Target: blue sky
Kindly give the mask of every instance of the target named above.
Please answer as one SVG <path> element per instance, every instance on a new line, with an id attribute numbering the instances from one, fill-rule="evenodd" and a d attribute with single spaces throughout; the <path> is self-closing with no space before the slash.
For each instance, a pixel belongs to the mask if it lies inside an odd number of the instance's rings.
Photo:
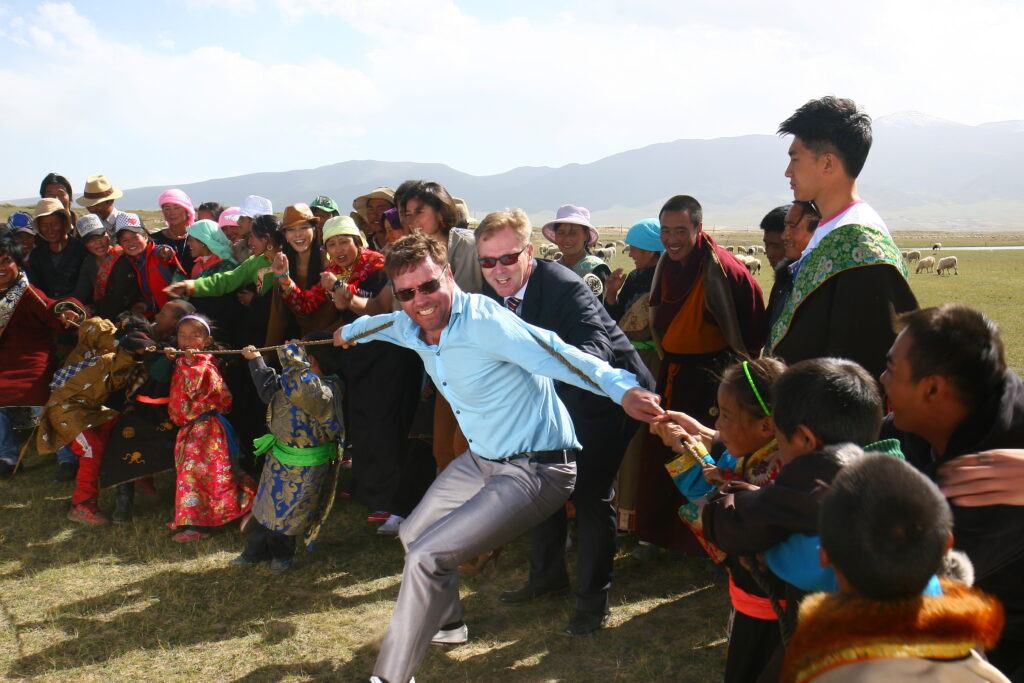
<path id="1" fill-rule="evenodd" d="M 104 172 L 119 186 L 167 185 L 250 172 L 313 167 L 354 158 L 440 162 L 474 174 L 497 173 L 518 166 L 586 162 L 628 149 L 669 140 L 773 132 L 779 121 L 807 99 L 830 93 L 853 97 L 875 116 L 911 109 L 969 124 L 1024 117 L 1024 79 L 1019 78 L 1024 10 L 1014 2 L 882 1 L 816 5 L 812 13 L 805 2 L 606 0 L 551 2 L 455 2 L 451 0 L 153 0 L 142 2 L 0 2 L 0 106 L 7 159 L 0 166 L 0 197 L 32 196 L 46 171 L 63 171 L 79 191 L 86 175 Z"/>

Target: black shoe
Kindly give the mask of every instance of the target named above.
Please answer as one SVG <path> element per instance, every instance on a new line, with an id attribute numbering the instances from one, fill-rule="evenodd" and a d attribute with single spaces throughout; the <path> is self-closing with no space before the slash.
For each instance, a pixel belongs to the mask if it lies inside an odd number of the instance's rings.
<path id="1" fill-rule="evenodd" d="M 606 612 L 602 613 L 586 612 L 576 611 L 564 631 L 564 634 L 571 636 L 587 635 L 600 629 L 606 625 L 609 614 Z"/>
<path id="2" fill-rule="evenodd" d="M 569 586 L 568 582 L 565 583 L 546 587 L 541 587 L 535 586 L 529 583 L 518 589 L 504 591 L 499 594 L 498 599 L 501 602 L 510 604 L 527 602 L 546 595 L 564 595 L 568 592 Z"/>
<path id="3" fill-rule="evenodd" d="M 117 490 L 115 502 L 115 508 L 111 516 L 111 521 L 116 524 L 123 524 L 131 521 L 134 501 L 134 488 L 129 484 L 122 484 L 117 486 Z"/>
<path id="4" fill-rule="evenodd" d="M 12 475 L 14 471 L 15 465 L 10 463 L 6 461 L 0 461 L 0 478 L 6 478 Z"/>
<path id="5" fill-rule="evenodd" d="M 58 462 L 57 469 L 54 479 L 55 482 L 70 482 L 75 480 L 77 475 L 78 465 L 77 461 L 73 462 Z"/>

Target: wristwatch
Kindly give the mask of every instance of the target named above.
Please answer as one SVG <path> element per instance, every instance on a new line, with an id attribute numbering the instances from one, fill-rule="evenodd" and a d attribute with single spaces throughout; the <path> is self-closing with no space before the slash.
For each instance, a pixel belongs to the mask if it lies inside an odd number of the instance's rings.
<path id="1" fill-rule="evenodd" d="M 330 291 L 333 293 L 343 286 L 345 284 L 343 280 L 339 279 L 337 279 L 335 283 L 332 286 Z"/>

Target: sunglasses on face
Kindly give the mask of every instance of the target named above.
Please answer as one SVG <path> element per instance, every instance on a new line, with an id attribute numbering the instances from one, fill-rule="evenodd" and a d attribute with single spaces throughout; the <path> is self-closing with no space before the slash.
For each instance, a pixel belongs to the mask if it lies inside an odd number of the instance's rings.
<path id="1" fill-rule="evenodd" d="M 519 252 L 505 254 L 497 257 L 478 257 L 478 261 L 482 269 L 490 269 L 495 267 L 497 263 L 507 266 L 514 265 L 518 260 L 520 255 L 528 248 L 524 246 Z"/>
<path id="2" fill-rule="evenodd" d="M 440 287 L 448 266 L 446 266 L 439 277 L 424 282 L 413 288 L 397 289 L 391 288 L 396 299 L 401 302 L 406 302 L 410 301 L 414 298 L 417 291 L 423 294 L 428 295 L 437 292 Z"/>

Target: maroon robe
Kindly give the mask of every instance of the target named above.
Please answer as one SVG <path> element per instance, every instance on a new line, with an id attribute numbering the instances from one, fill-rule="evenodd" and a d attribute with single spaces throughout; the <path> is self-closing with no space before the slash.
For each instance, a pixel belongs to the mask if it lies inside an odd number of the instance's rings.
<path id="1" fill-rule="evenodd" d="M 55 368 L 55 340 L 57 333 L 65 329 L 60 319 L 52 309 L 57 302 L 30 284 L 16 306 L 8 324 L 0 336 L 0 407 L 45 405 L 49 397 L 49 383 Z"/>

